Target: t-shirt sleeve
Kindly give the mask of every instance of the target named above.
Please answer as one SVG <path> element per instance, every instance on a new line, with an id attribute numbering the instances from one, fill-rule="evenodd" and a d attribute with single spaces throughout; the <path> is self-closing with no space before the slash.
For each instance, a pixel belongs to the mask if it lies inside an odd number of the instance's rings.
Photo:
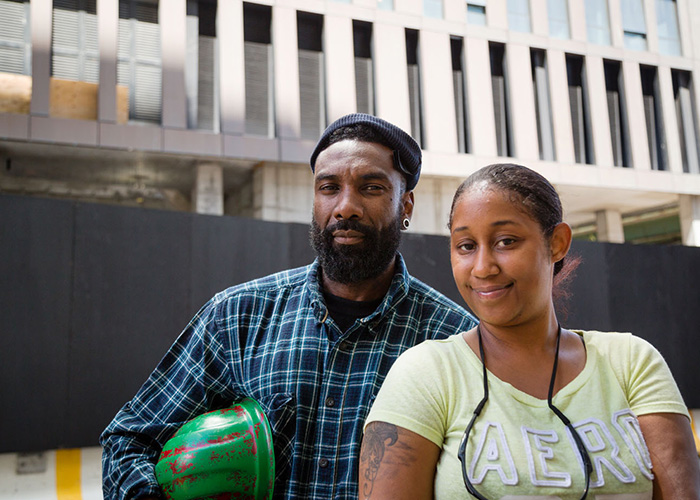
<path id="1" fill-rule="evenodd" d="M 689 417 L 687 409 L 676 383 L 666 362 L 658 350 L 645 340 L 634 336 L 629 336 L 629 358 L 627 380 L 627 393 L 630 407 L 637 416 L 654 413 L 680 413 Z"/>
<path id="2" fill-rule="evenodd" d="M 380 421 L 402 427 L 424 437 L 438 446 L 442 447 L 446 426 L 446 411 L 445 398 L 449 391 L 446 371 L 441 366 L 439 349 L 436 349 L 439 341 L 427 341 L 408 350 L 399 357 L 390 370 L 373 404 L 364 426 L 371 422 Z"/>

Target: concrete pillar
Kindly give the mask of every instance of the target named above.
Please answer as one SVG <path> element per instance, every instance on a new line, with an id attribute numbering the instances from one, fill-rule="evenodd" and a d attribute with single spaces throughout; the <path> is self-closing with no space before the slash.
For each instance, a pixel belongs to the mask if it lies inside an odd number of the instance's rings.
<path id="1" fill-rule="evenodd" d="M 596 229 L 598 242 L 624 243 L 625 240 L 621 214 L 620 212 L 615 210 L 605 209 L 596 212 Z"/>
<path id="2" fill-rule="evenodd" d="M 161 33 L 162 74 L 162 125 L 167 128 L 174 128 L 183 129 L 187 128 L 187 97 L 185 87 L 186 32 L 186 0 L 171 0 L 167 2 L 159 2 L 159 22 Z"/>
<path id="3" fill-rule="evenodd" d="M 380 22 L 376 22 L 373 27 L 374 60 L 376 93 L 376 114 L 406 131 L 411 131 L 411 125 L 409 104 L 408 81 L 405 36 L 405 30 L 402 26 Z"/>
<path id="4" fill-rule="evenodd" d="M 679 214 L 681 225 L 681 229 L 682 241 L 684 245 L 700 247 L 700 196 L 696 195 L 680 195 L 679 206 Z"/>
<path id="5" fill-rule="evenodd" d="M 52 0 L 33 0 L 30 4 L 30 15 L 32 50 L 32 92 L 30 109 L 31 115 L 49 116 L 49 110 L 51 51 L 52 27 Z"/>
<path id="6" fill-rule="evenodd" d="M 467 94 L 470 117 L 470 130 L 473 154 L 481 156 L 497 156 L 497 149 L 493 100 L 493 95 L 491 79 L 489 46 L 487 40 L 474 37 L 465 37 Z"/>
<path id="7" fill-rule="evenodd" d="M 326 70 L 325 76 L 327 84 L 327 97 L 326 101 L 328 124 L 343 116 L 357 111 L 355 84 L 353 38 L 353 27 L 351 19 L 343 16 L 327 15 L 324 19 L 324 28 L 323 32 Z"/>
<path id="8" fill-rule="evenodd" d="M 196 213 L 214 215 L 224 215 L 223 168 L 216 164 L 201 164 L 196 166 L 195 179 L 195 183 L 192 193 L 192 208 Z"/>
<path id="9" fill-rule="evenodd" d="M 98 22 L 99 50 L 100 57 L 99 66 L 98 111 L 98 118 L 100 122 L 117 123 L 117 60 L 118 38 L 118 0 L 98 0 L 97 5 L 98 14 L 97 18 Z"/>

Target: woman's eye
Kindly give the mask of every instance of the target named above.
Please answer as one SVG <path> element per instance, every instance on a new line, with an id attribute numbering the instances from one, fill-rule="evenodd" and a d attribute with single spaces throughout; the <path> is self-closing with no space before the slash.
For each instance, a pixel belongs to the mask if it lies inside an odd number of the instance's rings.
<path id="1" fill-rule="evenodd" d="M 459 245 L 458 244 L 458 249 L 465 251 L 470 251 L 474 249 L 475 247 L 476 246 L 472 243 L 463 243 Z"/>
<path id="2" fill-rule="evenodd" d="M 504 238 L 500 240 L 499 239 L 498 244 L 500 246 L 509 246 L 515 243 L 517 241 L 513 238 Z"/>

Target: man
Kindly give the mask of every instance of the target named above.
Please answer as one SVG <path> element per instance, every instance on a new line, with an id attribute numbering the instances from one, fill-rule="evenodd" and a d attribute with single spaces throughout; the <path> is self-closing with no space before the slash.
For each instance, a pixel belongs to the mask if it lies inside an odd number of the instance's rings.
<path id="1" fill-rule="evenodd" d="M 392 363 L 404 350 L 428 338 L 443 337 L 472 328 L 476 321 L 461 307 L 409 275 L 398 250 L 401 229 L 408 229 L 414 205 L 413 191 L 420 174 L 421 150 L 412 138 L 398 127 L 370 115 L 354 114 L 339 119 L 326 129 L 309 160 L 314 174 L 314 205 L 310 240 L 319 257 L 310 266 L 289 270 L 227 289 L 214 297 L 199 311 L 131 402 L 125 405 L 102 435 L 104 492 L 106 500 L 159 497 L 159 490 L 153 471 L 162 445 L 183 423 L 204 412 L 224 407 L 245 396 L 259 401 L 272 426 L 276 463 L 275 499 L 354 499 L 357 495 L 357 463 L 363 424 L 371 403 Z"/>

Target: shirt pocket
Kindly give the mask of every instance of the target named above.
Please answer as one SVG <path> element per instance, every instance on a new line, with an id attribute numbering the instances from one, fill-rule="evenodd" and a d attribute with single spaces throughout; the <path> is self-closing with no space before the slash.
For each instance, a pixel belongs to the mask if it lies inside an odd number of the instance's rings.
<path id="1" fill-rule="evenodd" d="M 283 478 L 287 477 L 292 463 L 296 432 L 296 408 L 293 395 L 288 393 L 276 393 L 267 396 L 261 397 L 258 401 L 266 415 L 271 427 L 273 438 L 273 444 L 275 456 L 275 478 L 276 482 Z"/>

